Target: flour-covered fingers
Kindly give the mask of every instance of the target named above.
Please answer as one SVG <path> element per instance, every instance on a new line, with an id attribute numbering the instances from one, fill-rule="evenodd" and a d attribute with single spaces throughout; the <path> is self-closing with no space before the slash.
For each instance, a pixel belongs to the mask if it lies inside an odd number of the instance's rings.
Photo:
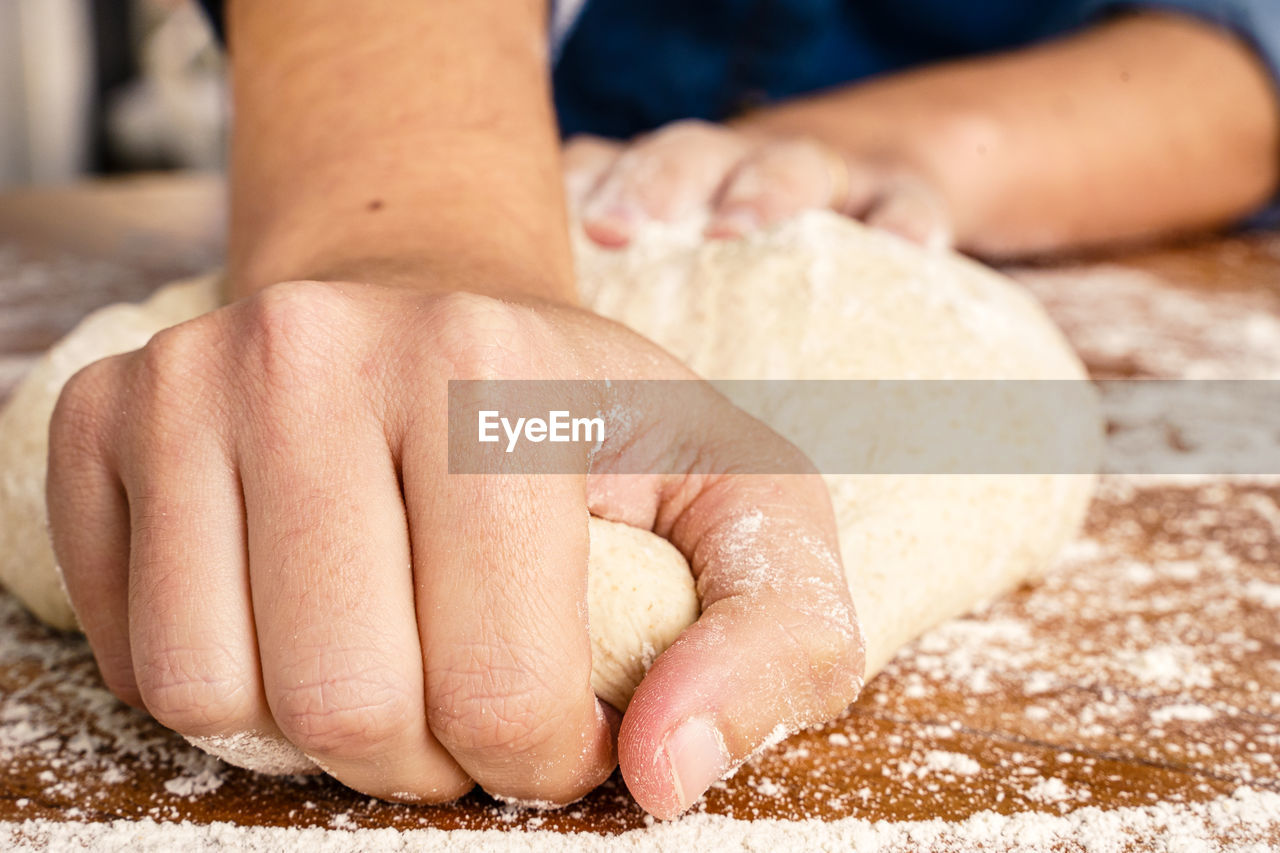
<path id="1" fill-rule="evenodd" d="M 691 559 L 703 605 L 702 614 L 657 660 L 637 690 L 624 718 L 619 739 L 619 761 L 629 789 L 646 811 L 671 819 L 689 807 L 715 782 L 759 750 L 804 727 L 830 719 L 848 705 L 860 692 L 864 667 L 862 639 L 837 553 L 830 507 L 822 481 L 814 476 L 736 476 L 714 480 L 683 510 L 668 535 Z"/>
<path id="2" fill-rule="evenodd" d="M 128 502 L 111 447 L 124 380 L 124 357 L 114 357 L 94 363 L 78 372 L 64 387 L 51 419 L 46 499 L 53 546 L 71 604 L 91 646 L 106 686 L 119 698 L 136 707 L 141 707 L 132 665 L 128 629 L 128 576 L 130 523 Z"/>
<path id="3" fill-rule="evenodd" d="M 862 203 L 860 198 L 870 191 L 871 181 L 865 170 L 857 169 L 840 154 L 820 143 L 810 139 L 783 139 L 769 142 L 751 153 L 731 174 L 715 201 L 712 217 L 705 231 L 709 237 L 733 238 L 787 219 L 804 210 L 829 208 L 842 212 Z"/>
<path id="4" fill-rule="evenodd" d="M 583 227 L 593 240 L 605 246 L 620 247 L 629 243 L 637 227 L 646 220 L 675 221 L 705 212 L 727 175 L 750 149 L 751 141 L 741 134 L 718 125 L 695 121 L 686 121 L 669 125 L 630 144 L 617 158 L 588 195 L 582 210 Z"/>
<path id="5" fill-rule="evenodd" d="M 568 474 L 428 475 L 427 447 L 406 452 L 405 487 L 412 528 L 422 643 L 426 653 L 428 710 L 432 731 L 483 789 L 500 798 L 558 804 L 574 801 L 605 780 L 614 769 L 613 725 L 591 687 L 591 653 L 586 617 L 587 516 L 582 477 Z"/>

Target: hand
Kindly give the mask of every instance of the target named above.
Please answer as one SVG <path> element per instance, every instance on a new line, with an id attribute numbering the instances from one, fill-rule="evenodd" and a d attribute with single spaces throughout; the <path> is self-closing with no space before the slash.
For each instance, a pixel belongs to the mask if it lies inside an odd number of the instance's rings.
<path id="1" fill-rule="evenodd" d="M 696 216 L 708 216 L 707 236 L 728 239 L 782 221 L 806 209 L 831 209 L 928 246 L 949 246 L 952 241 L 950 219 L 943 197 L 920 171 L 907 163 L 845 155 L 813 139 L 774 137 L 698 121 L 684 121 L 669 125 L 624 145 L 588 135 L 570 139 L 563 151 L 565 181 L 570 203 L 579 209 L 586 233 L 601 246 L 626 246 L 639 224 L 646 220 L 673 221 Z"/>
<path id="2" fill-rule="evenodd" d="M 186 736 L 288 740 L 343 783 L 372 796 L 419 802 L 449 801 L 478 783 L 497 796 L 557 803 L 572 801 L 606 779 L 618 759 L 634 797 L 660 818 L 675 816 L 782 727 L 791 730 L 831 718 L 853 700 L 862 682 L 862 649 L 841 567 L 827 491 L 816 475 L 731 476 L 763 451 L 805 470 L 797 450 L 716 397 L 716 427 L 646 421 L 600 447 L 579 475 L 463 475 L 447 473 L 446 394 L 448 378 L 692 378 L 672 357 L 620 326 L 570 306 L 349 282 L 292 282 L 277 285 L 155 336 L 144 349 L 94 363 L 67 384 L 52 420 L 48 501 L 54 543 L 69 593 L 107 684 L 116 695 Z M 586 600 L 587 512 L 658 531 L 689 557 L 703 600 L 703 615 L 654 665 L 620 722 L 591 692 Z M 686 462 L 677 474 L 622 475 L 638 453 Z"/>

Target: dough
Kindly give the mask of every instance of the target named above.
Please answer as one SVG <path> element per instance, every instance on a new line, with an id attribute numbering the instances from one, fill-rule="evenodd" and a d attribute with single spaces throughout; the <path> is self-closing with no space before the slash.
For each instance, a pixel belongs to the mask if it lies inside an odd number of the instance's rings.
<path id="1" fill-rule="evenodd" d="M 699 614 L 699 603 L 689 566 L 679 551 L 665 539 L 645 530 L 592 517 L 589 521 L 588 605 L 592 659 L 592 686 L 596 695 L 616 708 L 625 709 L 649 666 Z"/>
<path id="2" fill-rule="evenodd" d="M 1014 282 L 955 254 L 926 251 L 828 212 L 811 212 L 767 232 L 732 242 L 703 242 L 695 225 L 653 227 L 624 252 L 602 250 L 575 234 L 580 291 L 585 304 L 653 339 L 707 379 L 1081 379 L 1084 369 L 1037 303 Z M 898 647 L 931 626 L 1012 588 L 1043 569 L 1081 522 L 1094 482 L 1088 475 L 827 476 L 840 528 L 842 556 L 867 642 L 868 678 L 882 667 Z M 39 618 L 62 629 L 75 626 L 47 539 L 44 488 L 48 420 L 61 385 L 81 366 L 107 355 L 139 348 L 156 331 L 212 309 L 219 300 L 217 279 L 210 277 L 170 286 L 142 304 L 111 306 L 91 315 L 37 365 L 0 414 L 0 578 Z M 670 544 L 649 532 L 592 518 L 589 592 L 594 689 L 605 700 L 622 709 L 649 665 L 699 613 L 695 589 L 686 562 Z M 753 409 L 751 400 L 737 401 L 803 446 L 826 441 L 891 446 L 896 431 L 874 411 L 851 431 L 849 417 L 795 419 L 774 394 Z M 1052 413 L 1028 409 L 992 425 L 1009 448 L 1033 446 L 1053 432 Z M 921 401 L 903 399 L 906 415 Z"/>

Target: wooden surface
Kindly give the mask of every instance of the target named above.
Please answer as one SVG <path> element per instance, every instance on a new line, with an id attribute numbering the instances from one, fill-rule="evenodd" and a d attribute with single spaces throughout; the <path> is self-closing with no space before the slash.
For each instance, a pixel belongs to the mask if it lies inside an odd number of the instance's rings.
<path id="1" fill-rule="evenodd" d="M 802 733 L 754 760 L 708 795 L 699 810 L 743 818 L 971 821 L 978 813 L 1057 815 L 1202 803 L 1280 790 L 1280 489 L 1274 482 L 1163 481 L 1107 477 L 1090 513 L 1087 531 L 1045 581 L 932 632 L 897 657 L 842 720 Z M 0 821 L 144 819 L 269 826 L 551 829 L 614 833 L 646 824 L 617 777 L 584 800 L 562 811 L 535 813 L 503 808 L 478 792 L 451 806 L 414 808 L 374 802 L 324 778 L 272 779 L 225 767 L 109 697 L 101 687 L 83 641 L 45 629 L 0 594 Z M 1085 264 L 1015 271 L 1048 306 L 1098 376 L 1280 378 L 1280 235 L 1253 235 Z M 0 197 L 0 400 L 31 359 L 96 304 L 142 296 L 164 282 L 217 264 L 221 207 L 216 181 L 206 178 L 168 178 Z M 1235 825 L 1218 810 L 1208 832 L 1220 839 L 1280 846 L 1280 821 Z M 1133 850 L 1156 844 L 1167 828 L 1155 819 L 1132 830 Z"/>

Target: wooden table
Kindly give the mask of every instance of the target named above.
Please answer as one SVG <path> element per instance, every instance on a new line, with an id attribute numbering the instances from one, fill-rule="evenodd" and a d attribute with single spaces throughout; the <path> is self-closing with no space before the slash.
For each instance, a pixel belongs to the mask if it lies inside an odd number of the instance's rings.
<path id="1" fill-rule="evenodd" d="M 1093 505 L 1086 532 L 1046 580 L 932 632 L 901 653 L 841 720 L 794 737 L 754 760 L 710 792 L 698 811 L 749 820 L 858 820 L 850 837 L 877 838 L 884 849 L 923 849 L 978 843 L 1013 849 L 1080 849 L 1112 834 L 1139 849 L 1189 832 L 1224 842 L 1280 845 L 1280 697 L 1280 487 L 1273 482 L 1135 480 L 1109 476 Z M 478 793 L 443 807 L 407 807 L 371 801 L 326 778 L 271 779 L 224 766 L 111 699 L 100 686 L 84 641 L 45 629 L 0 595 L 0 823 L 0 838 L 66 839 L 41 822 L 155 821 L 330 828 L 499 828 L 527 842 L 533 829 L 615 834 L 648 824 L 617 777 L 571 808 L 546 813 L 514 811 Z M 1014 270 L 1040 296 L 1098 376 L 1227 376 L 1280 379 L 1280 233 L 1210 241 L 1094 262 Z M 213 177 L 169 177 L 0 196 L 0 400 L 31 359 L 96 304 L 142 297 L 160 283 L 215 266 L 221 253 L 221 195 Z M 698 837 L 710 842 L 749 838 L 750 823 Z"/>

